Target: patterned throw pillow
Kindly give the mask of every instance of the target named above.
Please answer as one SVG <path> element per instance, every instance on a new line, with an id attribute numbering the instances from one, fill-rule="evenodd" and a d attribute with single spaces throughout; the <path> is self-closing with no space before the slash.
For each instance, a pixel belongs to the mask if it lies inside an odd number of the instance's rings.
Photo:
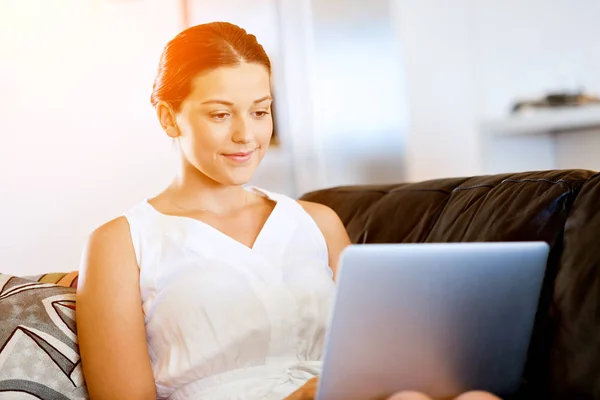
<path id="1" fill-rule="evenodd" d="M 76 333 L 75 310 L 75 289 L 37 281 L 0 274 L 0 399 L 31 400 L 35 399 L 54 400 L 88 399 L 81 366 Z"/>
<path id="2" fill-rule="evenodd" d="M 33 276 L 29 276 L 23 277 L 26 279 L 39 282 L 56 284 L 57 285 L 67 287 L 77 288 L 79 271 L 74 271 L 69 273 L 60 273 L 62 272 L 54 273 L 50 273 Z"/>

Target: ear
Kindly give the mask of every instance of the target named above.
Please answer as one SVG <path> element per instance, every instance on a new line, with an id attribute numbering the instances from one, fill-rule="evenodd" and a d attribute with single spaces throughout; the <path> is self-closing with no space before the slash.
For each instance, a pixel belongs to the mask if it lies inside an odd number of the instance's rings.
<path id="1" fill-rule="evenodd" d="M 161 125 L 161 126 L 168 136 L 172 138 L 176 138 L 180 136 L 180 133 L 176 121 L 175 113 L 171 106 L 167 102 L 162 101 L 157 104 L 156 108 L 157 116 Z"/>

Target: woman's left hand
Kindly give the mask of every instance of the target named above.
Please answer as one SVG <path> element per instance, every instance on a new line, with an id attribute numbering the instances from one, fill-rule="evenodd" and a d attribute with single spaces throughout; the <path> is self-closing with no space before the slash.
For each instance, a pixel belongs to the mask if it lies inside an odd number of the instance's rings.
<path id="1" fill-rule="evenodd" d="M 304 385 L 283 400 L 314 400 L 316 396 L 318 383 L 318 379 L 319 378 L 315 377 L 306 382 Z"/>
<path id="2" fill-rule="evenodd" d="M 286 400 L 314 400 L 316 396 L 318 383 L 318 378 L 313 378 L 308 381 L 300 388 L 285 399 Z M 500 400 L 499 398 L 488 393 L 477 391 L 464 393 L 453 400 Z M 421 393 L 415 392 L 400 392 L 389 397 L 388 400 L 435 400 Z M 372 399 L 364 399 L 367 400 L 374 400 Z"/>

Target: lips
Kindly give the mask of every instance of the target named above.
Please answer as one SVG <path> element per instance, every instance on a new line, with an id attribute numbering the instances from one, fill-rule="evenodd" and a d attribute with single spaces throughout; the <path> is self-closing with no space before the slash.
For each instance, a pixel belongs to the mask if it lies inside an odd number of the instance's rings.
<path id="1" fill-rule="evenodd" d="M 254 151 L 246 151 L 248 152 L 243 152 L 231 153 L 223 154 L 223 156 L 233 161 L 238 163 L 242 163 L 248 161 L 252 158 Z"/>

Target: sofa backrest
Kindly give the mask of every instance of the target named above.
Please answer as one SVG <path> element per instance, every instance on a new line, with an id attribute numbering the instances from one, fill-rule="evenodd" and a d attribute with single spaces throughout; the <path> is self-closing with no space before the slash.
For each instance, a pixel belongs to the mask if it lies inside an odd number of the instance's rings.
<path id="1" fill-rule="evenodd" d="M 307 193 L 302 199 L 328 205 L 336 211 L 346 226 L 353 243 L 395 243 L 505 241 L 544 241 L 550 244 L 551 250 L 547 271 L 520 396 L 553 399 L 600 399 L 600 174 L 582 170 L 549 171 L 447 179 L 393 185 L 355 186 L 338 187 Z"/>

